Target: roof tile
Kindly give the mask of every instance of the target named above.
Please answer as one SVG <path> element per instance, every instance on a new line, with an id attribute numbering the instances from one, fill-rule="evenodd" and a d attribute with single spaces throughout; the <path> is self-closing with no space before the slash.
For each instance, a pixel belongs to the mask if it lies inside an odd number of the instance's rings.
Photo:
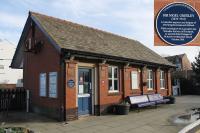
<path id="1" fill-rule="evenodd" d="M 134 40 L 107 32 L 86 26 L 74 23 L 64 20 L 48 16 L 37 13 L 31 12 L 31 16 L 32 16 L 37 19 L 37 20 L 44 29 L 52 38 L 56 43 L 58 45 L 62 48 L 81 51 L 99 54 L 103 54 L 112 56 L 121 57 L 129 59 L 137 60 L 159 64 L 173 66 L 172 64 L 162 57 L 136 40 Z"/>

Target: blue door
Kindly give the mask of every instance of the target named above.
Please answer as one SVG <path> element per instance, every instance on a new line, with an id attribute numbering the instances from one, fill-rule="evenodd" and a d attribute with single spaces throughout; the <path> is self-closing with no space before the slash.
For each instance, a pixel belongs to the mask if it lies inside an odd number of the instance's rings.
<path id="1" fill-rule="evenodd" d="M 91 100 L 92 102 L 91 96 L 92 90 L 91 86 L 92 88 L 92 80 L 91 69 L 85 68 L 79 68 L 78 71 L 78 114 L 81 115 L 91 114 L 92 112 L 92 104 Z"/>

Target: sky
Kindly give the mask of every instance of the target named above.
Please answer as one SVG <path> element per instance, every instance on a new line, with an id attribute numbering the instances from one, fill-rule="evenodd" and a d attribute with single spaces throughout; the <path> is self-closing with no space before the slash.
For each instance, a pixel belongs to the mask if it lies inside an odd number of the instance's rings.
<path id="1" fill-rule="evenodd" d="M 154 16 L 153 18 L 154 10 L 153 0 L 86 0 L 88 1 L 82 0 L 0 0 L 0 39 L 7 39 L 15 45 L 17 45 L 18 42 L 29 12 L 29 11 L 33 11 L 67 20 L 81 24 L 100 29 L 117 34 L 139 41 L 148 47 L 156 52 L 161 55 L 173 55 L 186 53 L 190 61 L 194 61 L 195 56 L 197 56 L 200 49 L 199 47 L 189 46 L 153 46 L 154 36 Z"/>

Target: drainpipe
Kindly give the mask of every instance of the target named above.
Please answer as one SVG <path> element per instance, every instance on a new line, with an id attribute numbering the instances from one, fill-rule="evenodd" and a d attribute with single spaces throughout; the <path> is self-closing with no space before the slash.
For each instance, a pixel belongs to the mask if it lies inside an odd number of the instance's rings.
<path id="1" fill-rule="evenodd" d="M 143 81 L 143 74 L 144 70 L 141 66 L 140 70 L 141 68 L 140 77 L 140 83 L 141 95 L 143 95 L 143 90 L 144 82 L 143 84 L 144 79 Z"/>
<path id="2" fill-rule="evenodd" d="M 121 76 L 122 85 L 123 99 L 125 99 L 125 88 L 126 90 L 125 83 L 125 79 L 126 73 L 125 72 L 126 70 L 125 69 L 127 68 L 123 67 L 122 74 L 124 76 Z"/>
<path id="3" fill-rule="evenodd" d="M 60 69 L 61 67 L 60 71 L 61 75 L 60 76 L 61 80 L 60 84 L 61 82 L 61 88 L 60 92 L 61 90 L 60 107 L 60 118 L 61 116 L 60 120 L 62 121 L 66 121 L 66 98 L 65 100 L 66 96 L 66 93 L 65 89 L 66 85 L 66 69 L 65 60 L 64 51 L 63 53 L 61 49 L 61 54 L 60 58 L 61 60 L 60 65 L 61 65 Z"/>

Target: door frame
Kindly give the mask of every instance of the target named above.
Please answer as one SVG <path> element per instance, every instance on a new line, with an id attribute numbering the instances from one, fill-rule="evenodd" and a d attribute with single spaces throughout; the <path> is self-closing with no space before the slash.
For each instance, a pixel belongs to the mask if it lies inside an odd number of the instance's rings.
<path id="1" fill-rule="evenodd" d="M 91 82 L 92 86 L 91 101 L 91 107 L 92 105 L 91 110 L 91 114 L 87 114 L 90 115 L 94 115 L 94 109 L 95 101 L 96 87 L 95 89 L 96 85 L 96 77 L 95 79 L 96 75 L 96 68 L 93 64 L 85 63 L 80 63 L 78 64 L 77 77 L 77 95 L 76 93 L 77 97 L 77 108 L 78 106 L 78 89 L 79 85 L 78 87 L 79 83 L 78 84 L 79 80 L 78 78 L 79 68 L 88 69 L 92 70 L 91 71 Z M 79 115 L 78 113 L 78 117 L 85 116 L 83 115 Z"/>

